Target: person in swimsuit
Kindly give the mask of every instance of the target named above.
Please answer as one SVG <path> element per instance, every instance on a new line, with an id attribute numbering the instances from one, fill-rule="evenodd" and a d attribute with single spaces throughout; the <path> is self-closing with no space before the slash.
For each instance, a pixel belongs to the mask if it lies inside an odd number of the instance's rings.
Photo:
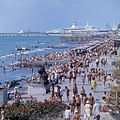
<path id="1" fill-rule="evenodd" d="M 73 93 L 75 97 L 76 97 L 76 96 L 78 92 L 77 86 L 76 83 L 74 83 L 73 88 Z"/>
<path id="2" fill-rule="evenodd" d="M 74 71 L 72 75 L 73 79 L 73 83 L 76 83 L 76 72 Z"/>
<path id="3" fill-rule="evenodd" d="M 69 85 L 71 84 L 72 75 L 72 71 L 69 71 L 68 73 Z"/>
<path id="4" fill-rule="evenodd" d="M 83 99 L 84 107 L 88 99 L 87 95 L 85 94 Z"/>
<path id="5" fill-rule="evenodd" d="M 73 94 L 72 97 L 70 100 L 71 109 L 72 115 L 74 115 L 75 103 L 76 103 L 75 96 Z"/>
<path id="6" fill-rule="evenodd" d="M 85 90 L 83 86 L 82 87 L 80 90 L 81 96 L 82 102 L 83 100 L 83 98 L 85 94 Z"/>
<path id="7" fill-rule="evenodd" d="M 76 100 L 76 104 L 77 110 L 80 115 L 81 112 L 81 99 L 79 95 L 77 95 Z"/>
<path id="8" fill-rule="evenodd" d="M 101 72 L 101 76 L 105 75 L 104 74 L 104 70 L 102 68 Z"/>
<path id="9" fill-rule="evenodd" d="M 91 82 L 91 73 L 90 73 L 87 75 L 88 79 L 88 83 L 90 86 Z"/>
<path id="10" fill-rule="evenodd" d="M 81 76 L 82 77 L 82 81 L 83 85 L 85 84 L 85 80 L 86 76 L 84 70 Z"/>
<path id="11" fill-rule="evenodd" d="M 102 76 L 103 88 L 105 89 L 106 77 L 105 75 Z"/>
<path id="12" fill-rule="evenodd" d="M 80 117 L 80 115 L 78 111 L 75 111 L 75 113 L 72 120 L 81 120 Z"/>
<path id="13" fill-rule="evenodd" d="M 98 73 L 98 78 L 100 82 L 100 80 L 101 72 L 99 68 Z"/>
<path id="14" fill-rule="evenodd" d="M 67 99 L 67 102 L 69 102 L 69 93 L 70 91 L 66 85 L 65 87 Z"/>
<path id="15" fill-rule="evenodd" d="M 93 98 L 92 93 L 89 93 L 89 95 L 88 100 L 89 100 L 92 107 L 93 109 L 94 100 L 94 96 Z"/>
<path id="16" fill-rule="evenodd" d="M 78 74 L 80 77 L 81 71 L 81 67 L 79 65 L 78 70 Z"/>

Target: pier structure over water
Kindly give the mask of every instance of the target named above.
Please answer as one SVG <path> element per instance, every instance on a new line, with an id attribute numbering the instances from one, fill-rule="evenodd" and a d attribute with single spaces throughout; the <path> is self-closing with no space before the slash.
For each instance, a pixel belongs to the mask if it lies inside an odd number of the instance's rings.
<path id="1" fill-rule="evenodd" d="M 47 34 L 39 32 L 33 32 L 29 33 L 0 33 L 0 36 L 47 36 Z"/>

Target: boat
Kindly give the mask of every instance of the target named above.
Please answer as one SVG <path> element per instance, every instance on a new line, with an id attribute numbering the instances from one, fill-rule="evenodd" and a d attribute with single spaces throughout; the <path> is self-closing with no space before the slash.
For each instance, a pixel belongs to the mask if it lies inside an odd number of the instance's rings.
<path id="1" fill-rule="evenodd" d="M 93 26 L 88 24 L 88 21 L 85 26 L 76 26 L 78 25 L 74 22 L 71 27 L 67 28 L 62 28 L 53 30 L 47 31 L 46 32 L 47 35 L 51 35 L 55 36 L 60 35 L 60 36 L 67 35 L 84 35 L 82 34 L 86 35 L 93 34 L 94 35 L 99 34 L 97 35 L 102 34 L 104 33 L 105 35 L 108 31 L 109 30 L 98 29 Z"/>

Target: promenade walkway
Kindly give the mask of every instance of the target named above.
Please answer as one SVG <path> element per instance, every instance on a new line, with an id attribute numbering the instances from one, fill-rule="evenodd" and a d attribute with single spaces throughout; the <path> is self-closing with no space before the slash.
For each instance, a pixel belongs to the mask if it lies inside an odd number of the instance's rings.
<path id="1" fill-rule="evenodd" d="M 97 99 L 101 100 L 101 96 L 102 96 L 104 91 L 109 91 L 110 88 L 109 87 L 107 83 L 106 84 L 105 90 L 103 87 L 102 82 L 101 82 L 97 80 L 97 85 L 95 93 L 92 89 L 91 91 L 91 85 L 88 85 L 87 76 L 86 79 L 84 87 L 86 91 L 87 96 L 89 96 L 90 91 L 93 95 L 95 99 Z M 99 66 L 98 68 L 102 69 L 106 72 L 107 70 L 107 74 L 112 73 L 112 72 L 115 68 L 116 67 L 112 66 L 112 62 L 115 61 L 117 61 L 117 56 L 113 55 L 111 60 L 109 56 L 100 56 L 100 59 L 103 58 L 107 59 L 107 63 L 108 63 L 105 67 L 100 65 Z M 31 95 L 37 99 L 41 101 L 45 100 L 43 99 L 48 99 L 50 98 L 50 94 L 41 94 L 41 92 L 39 88 L 40 87 L 36 88 L 35 88 L 37 92 L 31 92 L 33 93 L 28 95 L 26 90 L 25 92 L 24 90 L 24 95 L 23 93 L 22 98 L 26 99 L 30 97 Z M 60 84 L 58 85 L 60 85 L 62 89 L 64 94 L 62 98 L 63 98 L 63 101 L 67 103 L 67 100 L 65 92 L 65 86 L 69 86 L 68 87 L 70 90 L 70 99 L 73 93 L 72 90 L 73 86 L 73 82 L 72 81 L 70 86 L 68 83 L 68 79 L 64 79 L 66 80 Z M 101 113 L 101 120 L 120 120 L 120 115 L 114 115 L 114 116 L 107 112 L 105 113 Z M 80 94 L 80 90 L 82 86 L 82 82 L 81 77 L 77 76 L 77 77 L 76 81 L 78 90 L 78 94 Z M 84 114 L 84 107 L 82 102 L 81 111 L 81 119 L 84 120 L 83 116 Z M 93 61 L 90 63 L 90 67 L 92 64 L 95 69 L 96 67 L 96 63 L 97 62 Z M 63 118 L 59 118 L 61 119 L 56 119 L 59 120 L 63 120 Z M 91 117 L 90 120 L 93 120 L 93 117 Z M 86 73 L 87 75 L 87 70 Z"/>

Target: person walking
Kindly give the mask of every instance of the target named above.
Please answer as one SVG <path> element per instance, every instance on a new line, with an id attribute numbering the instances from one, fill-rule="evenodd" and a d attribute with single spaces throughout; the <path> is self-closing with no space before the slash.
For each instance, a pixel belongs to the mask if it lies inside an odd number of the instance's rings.
<path id="1" fill-rule="evenodd" d="M 88 73 L 87 78 L 88 76 L 88 83 L 90 86 L 91 82 L 91 73 Z"/>
<path id="2" fill-rule="evenodd" d="M 76 109 L 74 116 L 73 114 L 73 119 L 71 120 L 81 120 L 80 117 L 80 115 L 78 111 Z"/>
<path id="3" fill-rule="evenodd" d="M 87 100 L 86 105 L 84 107 L 84 117 L 86 120 L 90 120 L 90 117 L 92 113 L 92 105 L 91 105 L 89 100 Z"/>
<path id="4" fill-rule="evenodd" d="M 68 73 L 69 85 L 71 84 L 72 75 L 72 71 L 70 69 Z"/>
<path id="5" fill-rule="evenodd" d="M 95 92 L 96 88 L 96 82 L 95 77 L 92 77 L 92 88 Z"/>
<path id="6" fill-rule="evenodd" d="M 68 104 L 69 102 L 69 93 L 70 91 L 66 85 L 65 87 L 67 100 Z"/>
<path id="7" fill-rule="evenodd" d="M 78 92 L 77 86 L 76 83 L 74 83 L 73 88 L 73 93 L 75 97 L 76 97 L 76 96 Z"/>
<path id="8" fill-rule="evenodd" d="M 54 89 L 52 85 L 50 88 L 51 99 L 55 98 L 54 97 Z"/>
<path id="9" fill-rule="evenodd" d="M 85 106 L 88 99 L 87 95 L 85 93 L 83 100 L 84 106 Z"/>
<path id="10" fill-rule="evenodd" d="M 81 96 L 82 102 L 85 94 L 85 90 L 83 85 L 82 88 L 81 87 L 80 91 Z"/>
<path id="11" fill-rule="evenodd" d="M 65 112 L 64 116 L 64 120 L 71 120 L 71 113 L 70 106 L 67 106 Z"/>
<path id="12" fill-rule="evenodd" d="M 82 78 L 82 82 L 84 86 L 85 83 L 85 78 L 86 76 L 84 71 L 83 71 L 81 76 Z"/>
<path id="13" fill-rule="evenodd" d="M 99 63 L 99 59 L 97 57 L 96 59 L 96 67 L 98 67 Z"/>
<path id="14" fill-rule="evenodd" d="M 99 114 L 101 111 L 101 102 L 100 104 L 99 99 L 96 99 L 95 102 L 94 106 L 93 104 L 93 109 L 94 119 L 95 119 L 100 120 L 100 115 Z M 98 118 L 99 118 L 99 119 L 98 119 Z"/>
<path id="15" fill-rule="evenodd" d="M 103 88 L 105 89 L 106 77 L 104 74 L 102 77 Z"/>
<path id="16" fill-rule="evenodd" d="M 82 67 L 78 66 L 78 69 L 77 69 L 79 77 L 80 77 L 81 72 L 81 68 Z"/>
<path id="17" fill-rule="evenodd" d="M 98 70 L 98 80 L 100 81 L 101 74 L 101 70 L 99 68 Z"/>
<path id="18" fill-rule="evenodd" d="M 74 112 L 76 100 L 74 95 L 73 94 L 70 100 L 70 103 L 72 115 L 74 115 Z"/>
<path id="19" fill-rule="evenodd" d="M 93 98 L 92 93 L 89 93 L 88 101 L 89 99 L 90 102 L 93 109 L 94 100 L 94 96 Z"/>
<path id="20" fill-rule="evenodd" d="M 77 110 L 80 116 L 81 110 L 81 99 L 79 95 L 77 95 L 76 100 L 76 104 Z"/>
<path id="21" fill-rule="evenodd" d="M 76 71 L 73 71 L 72 78 L 73 76 L 73 83 L 76 83 Z"/>

